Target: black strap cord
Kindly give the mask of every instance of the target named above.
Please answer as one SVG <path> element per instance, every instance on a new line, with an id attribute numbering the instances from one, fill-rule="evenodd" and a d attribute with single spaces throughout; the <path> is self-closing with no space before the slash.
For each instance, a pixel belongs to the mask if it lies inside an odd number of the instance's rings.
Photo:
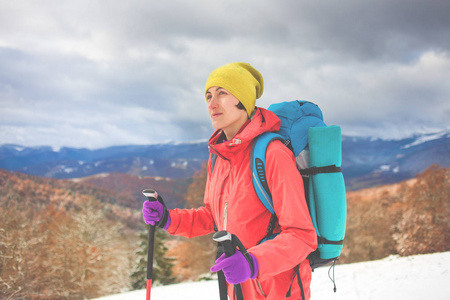
<path id="1" fill-rule="evenodd" d="M 295 273 L 291 283 L 288 291 L 286 295 L 286 298 L 289 298 L 291 295 L 291 291 L 292 287 L 295 277 L 299 278 L 298 279 L 298 283 L 300 288 L 302 300 L 305 300 L 305 297 L 303 284 L 301 280 L 299 268 L 300 268 L 300 265 L 298 265 L 294 268 L 295 272 Z"/>
<path id="2" fill-rule="evenodd" d="M 237 237 L 237 236 L 233 234 L 232 237 L 233 241 L 238 247 L 240 252 L 243 254 L 247 261 L 250 267 L 251 271 L 251 276 L 249 277 L 253 277 L 254 275 L 254 266 L 253 259 L 252 259 L 242 243 Z"/>
<path id="3" fill-rule="evenodd" d="M 328 271 L 328 275 L 330 279 L 333 283 L 334 287 L 333 290 L 336 294 L 337 289 L 335 281 L 335 268 L 336 260 L 334 260 L 332 265 L 331 265 L 329 270 Z M 332 269 L 333 271 L 332 278 L 330 274 L 330 273 Z"/>

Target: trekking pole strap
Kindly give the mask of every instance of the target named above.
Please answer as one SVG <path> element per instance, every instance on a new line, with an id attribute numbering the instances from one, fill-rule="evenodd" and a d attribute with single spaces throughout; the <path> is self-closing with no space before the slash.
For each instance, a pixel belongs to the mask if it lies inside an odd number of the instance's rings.
<path id="1" fill-rule="evenodd" d="M 300 265 L 298 265 L 294 268 L 295 272 L 295 273 L 291 283 L 288 291 L 286 295 L 286 298 L 290 298 L 291 296 L 291 291 L 292 287 L 295 277 L 299 278 L 298 279 L 298 286 L 299 284 L 302 300 L 305 300 L 304 288 L 303 285 L 300 275 L 300 270 L 299 272 Z"/>
<path id="2" fill-rule="evenodd" d="M 254 266 L 253 261 L 252 259 L 240 240 L 233 234 L 232 237 L 233 237 L 233 241 L 238 247 L 241 253 L 243 254 L 247 261 L 250 267 L 251 272 L 251 276 L 249 277 L 253 277 L 254 275 Z"/>

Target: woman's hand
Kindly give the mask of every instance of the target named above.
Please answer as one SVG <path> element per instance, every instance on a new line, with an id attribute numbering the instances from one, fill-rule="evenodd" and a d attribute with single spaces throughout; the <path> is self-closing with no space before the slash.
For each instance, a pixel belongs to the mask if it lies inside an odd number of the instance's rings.
<path id="1" fill-rule="evenodd" d="M 246 281 L 251 278 L 251 279 L 255 279 L 258 273 L 259 266 L 255 256 L 249 253 L 250 259 L 251 257 L 251 262 L 248 261 L 240 251 L 237 251 L 232 255 L 227 258 L 225 253 L 220 256 L 216 261 L 216 264 L 211 268 L 211 272 L 223 271 L 227 282 L 231 284 L 238 284 Z M 251 273 L 252 267 L 251 269 L 250 263 L 252 263 L 254 272 Z"/>
<path id="2" fill-rule="evenodd" d="M 142 210 L 144 222 L 153 226 L 157 226 L 166 230 L 170 224 L 170 215 L 167 209 L 161 196 L 158 196 L 158 201 L 148 201 L 148 200 L 143 203 L 143 208 Z"/>

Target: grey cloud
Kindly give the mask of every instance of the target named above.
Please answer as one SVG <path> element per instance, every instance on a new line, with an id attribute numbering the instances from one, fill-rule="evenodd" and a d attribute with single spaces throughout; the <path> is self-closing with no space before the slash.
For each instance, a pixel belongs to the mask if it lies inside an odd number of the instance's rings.
<path id="1" fill-rule="evenodd" d="M 420 1 L 270 1 L 126 1 L 9 1 L 0 3 L 0 143 L 59 144 L 70 143 L 64 131 L 89 147 L 168 140 L 206 139 L 212 131 L 203 96 L 204 83 L 210 71 L 220 65 L 233 61 L 248 61 L 261 71 L 265 80 L 265 94 L 256 104 L 267 108 L 274 101 L 304 99 L 316 101 L 322 108 L 329 123 L 342 125 L 344 132 L 394 137 L 410 134 L 415 131 L 450 127 L 449 115 L 450 45 L 450 4 L 444 0 Z"/>
<path id="2" fill-rule="evenodd" d="M 275 12 L 270 14 L 268 26 L 279 27 L 278 32 L 289 32 L 284 34 L 286 46 L 333 53 L 341 58 L 369 60 L 376 59 L 385 59 L 392 60 L 416 58 L 417 52 L 431 50 L 429 49 L 441 50 L 450 48 L 450 33 L 447 29 L 450 25 L 450 4 L 446 0 L 419 1 L 395 1 L 383 0 L 381 1 L 321 1 L 317 2 L 293 1 L 288 1 L 283 5 L 279 5 Z"/>

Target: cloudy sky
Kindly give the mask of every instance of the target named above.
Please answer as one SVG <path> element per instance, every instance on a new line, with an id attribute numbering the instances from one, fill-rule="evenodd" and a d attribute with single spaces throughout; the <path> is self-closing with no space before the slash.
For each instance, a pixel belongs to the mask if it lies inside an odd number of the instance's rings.
<path id="1" fill-rule="evenodd" d="M 0 144 L 10 143 L 28 146 L 43 145 L 97 148 L 114 145 L 145 144 L 168 141 L 187 141 L 207 139 L 212 131 L 203 94 L 204 84 L 209 73 L 218 66 L 235 61 L 249 62 L 264 75 L 265 92 L 256 104 L 266 108 L 273 102 L 301 99 L 313 101 L 321 107 L 327 124 L 340 125 L 344 134 L 391 138 L 402 138 L 416 133 L 450 130 L 450 0 L 440 0 L 315 1 L 207 0 L 145 0 L 62 0 L 20 1 L 0 0 Z"/>

